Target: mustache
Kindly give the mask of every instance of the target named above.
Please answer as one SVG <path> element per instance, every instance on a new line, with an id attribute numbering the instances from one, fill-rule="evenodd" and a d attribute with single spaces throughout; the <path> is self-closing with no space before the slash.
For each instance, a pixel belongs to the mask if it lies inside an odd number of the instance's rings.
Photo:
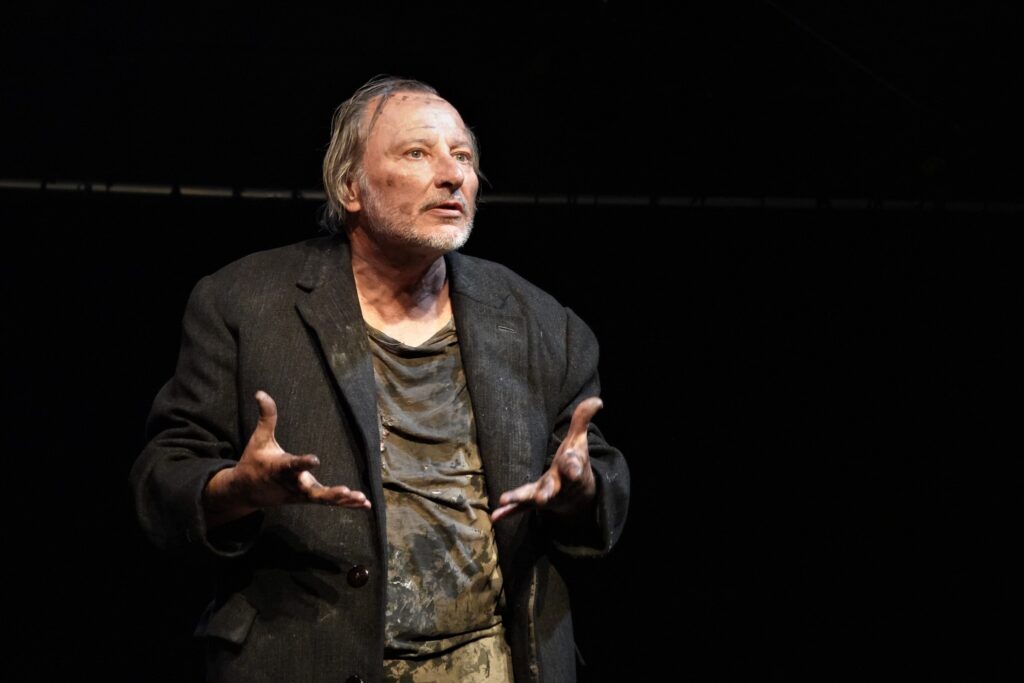
<path id="1" fill-rule="evenodd" d="M 468 203 L 465 197 L 460 194 L 453 194 L 455 195 L 439 196 L 431 199 L 424 203 L 421 209 L 425 211 L 449 204 L 458 204 L 462 213 L 466 213 L 468 209 Z"/>

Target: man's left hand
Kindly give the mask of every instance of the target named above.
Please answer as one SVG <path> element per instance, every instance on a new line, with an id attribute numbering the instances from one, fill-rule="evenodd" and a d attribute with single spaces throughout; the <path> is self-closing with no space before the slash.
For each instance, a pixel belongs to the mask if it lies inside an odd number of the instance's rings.
<path id="1" fill-rule="evenodd" d="M 600 398 L 590 397 L 581 402 L 575 409 L 568 432 L 559 447 L 548 470 L 537 480 L 502 494 L 499 500 L 500 506 L 491 513 L 491 520 L 496 521 L 510 515 L 534 508 L 546 510 L 560 515 L 573 516 L 586 512 L 593 504 L 596 491 L 596 484 L 589 458 L 588 429 L 590 421 L 603 404 Z"/>

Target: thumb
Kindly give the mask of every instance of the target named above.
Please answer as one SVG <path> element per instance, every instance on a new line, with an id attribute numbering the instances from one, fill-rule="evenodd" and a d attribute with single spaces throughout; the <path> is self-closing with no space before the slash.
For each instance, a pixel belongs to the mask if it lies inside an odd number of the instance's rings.
<path id="1" fill-rule="evenodd" d="M 603 403 L 601 399 L 597 397 L 589 397 L 578 404 L 574 412 L 568 433 L 565 440 L 570 441 L 575 438 L 585 437 L 587 433 L 589 424 L 596 412 L 603 407 Z"/>
<path id="2" fill-rule="evenodd" d="M 259 390 L 255 395 L 259 410 L 259 418 L 256 430 L 266 432 L 266 436 L 273 437 L 277 421 L 277 409 L 276 404 L 272 398 L 265 391 Z"/>

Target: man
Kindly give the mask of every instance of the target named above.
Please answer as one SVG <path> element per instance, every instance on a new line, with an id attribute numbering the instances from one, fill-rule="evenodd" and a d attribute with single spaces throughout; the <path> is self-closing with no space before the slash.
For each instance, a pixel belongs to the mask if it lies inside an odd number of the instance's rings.
<path id="1" fill-rule="evenodd" d="M 337 110 L 324 166 L 329 217 L 345 229 L 339 234 L 249 256 L 200 281 L 189 299 L 177 372 L 156 398 L 148 425 L 151 440 L 133 468 L 132 479 L 141 525 L 159 545 L 195 547 L 216 557 L 220 571 L 216 596 L 196 632 L 207 640 L 209 678 L 220 681 L 574 681 L 574 651 L 567 588 L 549 559 L 552 553 L 579 555 L 607 553 L 620 535 L 628 500 L 628 472 L 622 457 L 589 422 L 599 407 L 596 340 L 578 316 L 502 266 L 458 254 L 472 228 L 479 174 L 476 141 L 453 107 L 422 82 L 382 77 L 363 86 Z"/>

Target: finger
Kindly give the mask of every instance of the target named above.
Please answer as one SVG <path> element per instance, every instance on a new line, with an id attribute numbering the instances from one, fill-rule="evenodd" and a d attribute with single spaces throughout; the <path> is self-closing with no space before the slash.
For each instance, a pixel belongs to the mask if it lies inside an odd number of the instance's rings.
<path id="1" fill-rule="evenodd" d="M 502 494 L 499 499 L 500 506 L 491 513 L 491 522 L 538 507 L 542 507 L 548 503 L 561 488 L 558 478 L 546 472 L 538 481 L 529 483 Z"/>
<path id="2" fill-rule="evenodd" d="M 519 503 L 511 503 L 513 504 L 504 505 L 494 510 L 491 514 L 490 518 L 493 524 L 503 518 L 516 514 L 529 508 Z"/>
<path id="3" fill-rule="evenodd" d="M 264 390 L 260 390 L 255 393 L 255 398 L 258 404 L 259 410 L 259 418 L 257 426 L 257 431 L 263 431 L 272 438 L 276 429 L 277 415 L 277 409 L 275 401 Z"/>
<path id="4" fill-rule="evenodd" d="M 345 486 L 334 486 L 332 487 L 323 487 L 315 490 L 316 501 L 324 504 L 355 509 L 370 509 L 371 503 L 363 493 L 359 491 L 351 489 Z"/>
<path id="5" fill-rule="evenodd" d="M 370 501 L 364 497 L 361 499 L 356 499 L 348 500 L 341 503 L 341 506 L 351 509 L 371 509 L 372 505 Z"/>
<path id="6" fill-rule="evenodd" d="M 296 484 L 299 494 L 304 497 L 307 501 L 314 502 L 322 502 L 327 494 L 327 488 L 320 483 L 311 472 L 307 470 L 300 471 L 296 479 Z"/>
<path id="7" fill-rule="evenodd" d="M 352 490 L 345 486 L 339 486 L 327 487 L 323 485 L 308 471 L 302 471 L 297 479 L 300 492 L 304 495 L 308 501 L 327 505 L 342 506 L 352 508 L 370 508 L 370 502 L 362 492 Z"/>
<path id="8" fill-rule="evenodd" d="M 548 470 L 538 481 L 528 483 L 502 494 L 499 499 L 499 506 L 517 505 L 525 508 L 545 505 L 561 488 L 559 475 L 552 470 Z"/>
<path id="9" fill-rule="evenodd" d="M 603 401 L 597 397 L 589 397 L 578 404 L 574 411 L 569 430 L 566 436 L 565 442 L 580 438 L 585 438 L 588 430 L 589 424 L 598 410 L 603 407 Z"/>
<path id="10" fill-rule="evenodd" d="M 499 507 L 494 510 L 491 514 L 491 521 L 495 522 L 503 518 L 523 511 L 532 507 L 533 497 L 537 489 L 538 482 L 530 482 L 500 495 L 499 502 Z"/>
<path id="11" fill-rule="evenodd" d="M 320 464 L 318 457 L 312 454 L 298 455 L 285 454 L 279 461 L 280 465 L 280 469 L 281 473 L 306 471 L 318 468 Z"/>
<path id="12" fill-rule="evenodd" d="M 539 481 L 525 484 L 502 494 L 499 499 L 499 505 L 505 505 L 532 500 L 539 484 Z"/>

